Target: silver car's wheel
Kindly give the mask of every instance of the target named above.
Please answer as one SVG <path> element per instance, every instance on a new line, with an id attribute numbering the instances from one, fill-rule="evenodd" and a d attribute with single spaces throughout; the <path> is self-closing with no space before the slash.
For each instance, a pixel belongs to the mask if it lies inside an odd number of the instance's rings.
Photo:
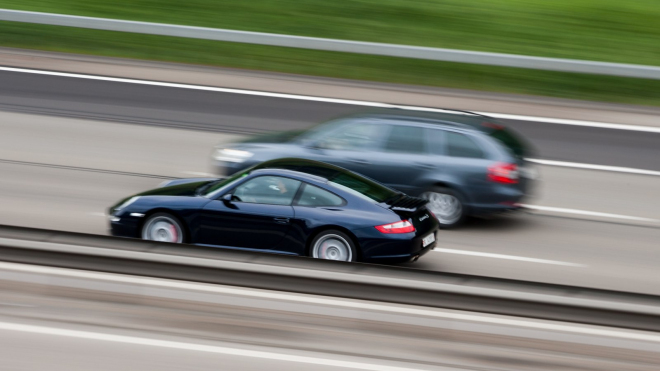
<path id="1" fill-rule="evenodd" d="M 353 261 L 353 253 L 351 245 L 345 236 L 335 233 L 329 232 L 331 233 L 323 233 L 316 238 L 312 247 L 312 257 L 320 259 L 343 261 Z"/>
<path id="2" fill-rule="evenodd" d="M 148 219 L 145 223 L 142 230 L 142 239 L 162 242 L 177 243 L 183 243 L 183 232 L 181 227 L 177 221 L 172 216 L 165 214 L 155 214 Z"/>
<path id="3" fill-rule="evenodd" d="M 420 197 L 429 201 L 427 208 L 434 213 L 440 224 L 447 226 L 453 226 L 462 220 L 464 212 L 462 202 L 456 195 L 449 193 L 430 191 L 421 194 Z"/>

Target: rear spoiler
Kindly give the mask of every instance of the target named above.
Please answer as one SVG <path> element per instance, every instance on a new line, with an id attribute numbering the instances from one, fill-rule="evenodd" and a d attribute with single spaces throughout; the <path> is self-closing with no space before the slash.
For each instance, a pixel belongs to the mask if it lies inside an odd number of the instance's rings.
<path id="1" fill-rule="evenodd" d="M 389 209 L 395 211 L 414 212 L 421 207 L 427 204 L 428 200 L 423 199 L 409 196 L 405 195 L 401 195 L 403 196 L 386 203 Z"/>

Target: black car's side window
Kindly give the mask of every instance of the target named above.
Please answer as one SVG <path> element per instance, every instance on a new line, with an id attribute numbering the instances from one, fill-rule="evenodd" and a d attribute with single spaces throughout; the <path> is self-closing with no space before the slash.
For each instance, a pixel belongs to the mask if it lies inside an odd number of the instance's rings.
<path id="1" fill-rule="evenodd" d="M 301 183 L 300 181 L 284 177 L 272 176 L 261 176 L 249 180 L 237 187 L 232 194 L 232 198 L 236 201 L 250 203 L 278 205 L 291 205 L 294 197 Z"/>
<path id="2" fill-rule="evenodd" d="M 468 136 L 463 134 L 448 131 L 446 132 L 447 154 L 452 157 L 475 158 L 485 158 L 484 153 L 475 141 Z"/>
<path id="3" fill-rule="evenodd" d="M 344 204 L 344 200 L 340 197 L 330 192 L 315 186 L 304 184 L 303 187 L 304 187 L 299 198 L 296 203 L 297 205 L 302 206 L 340 206 Z"/>
<path id="4" fill-rule="evenodd" d="M 426 153 L 424 134 L 424 129 L 419 127 L 409 126 L 395 125 L 390 132 L 387 140 L 385 144 L 385 150 L 389 152 L 393 152 L 417 154 Z"/>

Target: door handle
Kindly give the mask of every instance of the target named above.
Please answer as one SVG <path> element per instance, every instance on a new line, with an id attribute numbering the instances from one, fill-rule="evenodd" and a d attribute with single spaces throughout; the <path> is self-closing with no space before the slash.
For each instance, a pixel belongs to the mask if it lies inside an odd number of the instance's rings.
<path id="1" fill-rule="evenodd" d="M 357 164 L 365 165 L 369 164 L 369 161 L 360 159 L 349 159 L 350 162 Z"/>
<path id="2" fill-rule="evenodd" d="M 276 217 L 275 216 L 274 220 L 276 223 L 283 224 L 288 224 L 290 220 L 290 218 Z"/>

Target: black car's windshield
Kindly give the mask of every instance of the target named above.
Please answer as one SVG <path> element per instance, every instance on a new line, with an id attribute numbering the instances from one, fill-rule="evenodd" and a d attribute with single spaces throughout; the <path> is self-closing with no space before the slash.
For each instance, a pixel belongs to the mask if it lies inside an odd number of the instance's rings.
<path id="1" fill-rule="evenodd" d="M 197 189 L 196 193 L 201 196 L 208 197 L 216 191 L 229 184 L 237 180 L 238 179 L 248 175 L 249 171 L 243 172 L 238 172 L 230 177 L 224 179 L 220 179 L 206 184 Z"/>
<path id="2" fill-rule="evenodd" d="M 359 177 L 347 172 L 348 173 L 337 173 L 337 175 L 329 179 L 329 184 L 362 198 L 377 203 L 385 202 L 399 196 L 400 192 L 395 191 L 367 178 Z"/>

